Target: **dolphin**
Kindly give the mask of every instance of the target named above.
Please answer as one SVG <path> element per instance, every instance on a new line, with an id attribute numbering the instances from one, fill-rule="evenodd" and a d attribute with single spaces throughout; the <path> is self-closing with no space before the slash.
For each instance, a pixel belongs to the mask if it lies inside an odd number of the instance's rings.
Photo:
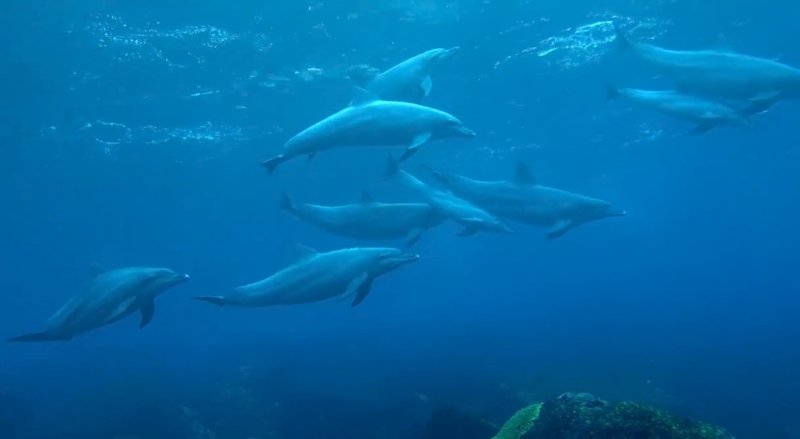
<path id="1" fill-rule="evenodd" d="M 608 202 L 561 190 L 540 185 L 526 164 L 519 162 L 513 179 L 498 181 L 484 181 L 471 179 L 457 174 L 439 172 L 425 165 L 437 180 L 455 194 L 469 201 L 495 215 L 522 223 L 549 228 L 545 237 L 551 240 L 562 236 L 579 225 L 604 218 L 624 216 L 627 212 L 613 209 Z"/>
<path id="2" fill-rule="evenodd" d="M 437 48 L 421 53 L 402 62 L 381 73 L 363 66 L 354 66 L 348 69 L 347 76 L 358 85 L 383 100 L 419 103 L 428 96 L 432 88 L 432 82 L 430 76 L 440 65 L 449 59 L 459 50 L 458 46 L 449 49 Z"/>
<path id="3" fill-rule="evenodd" d="M 389 154 L 384 175 L 386 179 L 398 176 L 405 185 L 414 191 L 443 216 L 464 227 L 464 229 L 455 236 L 463 237 L 470 236 L 480 231 L 510 234 L 514 232 L 493 215 L 470 202 L 457 196 L 452 193 L 433 188 L 400 168 L 396 160 Z"/>
<path id="4" fill-rule="evenodd" d="M 400 160 L 410 158 L 422 145 L 430 140 L 437 140 L 451 138 L 475 138 L 475 133 L 465 127 L 459 119 L 445 112 L 421 105 L 404 102 L 378 100 L 368 94 L 364 94 L 360 100 L 300 132 L 287 141 L 280 154 L 261 163 L 271 175 L 280 163 L 304 154 L 312 158 L 319 152 L 347 146 L 407 146 Z"/>
<path id="5" fill-rule="evenodd" d="M 780 100 L 800 98 L 800 70 L 776 61 L 727 51 L 707 50 L 673 50 L 642 42 L 632 41 L 615 25 L 616 37 L 621 47 L 630 51 L 639 59 L 651 65 L 674 81 L 679 91 L 685 93 L 721 99 L 750 101 L 752 114 L 763 111 Z"/>
<path id="6" fill-rule="evenodd" d="M 309 204 L 294 205 L 288 194 L 284 192 L 280 205 L 285 211 L 330 233 L 350 238 L 365 240 L 374 240 L 406 238 L 405 247 L 409 247 L 418 242 L 423 231 L 441 224 L 444 219 L 439 213 L 426 203 L 386 203 L 376 202 L 368 192 L 364 190 L 359 203 L 336 206 L 324 206 Z"/>
<path id="7" fill-rule="evenodd" d="M 345 298 L 352 295 L 356 296 L 350 306 L 355 307 L 363 301 L 370 292 L 374 279 L 407 264 L 415 262 L 419 259 L 419 254 L 405 253 L 395 248 L 374 248 L 366 247 L 348 248 L 327 252 L 318 252 L 310 248 L 300 245 L 301 257 L 293 264 L 262 280 L 235 288 L 230 294 L 223 296 L 201 296 L 194 299 L 222 306 L 229 305 L 241 307 L 261 307 L 312 303 L 338 297 Z"/>
<path id="8" fill-rule="evenodd" d="M 181 274 L 165 268 L 137 267 L 122 268 L 108 271 L 94 266 L 92 278 L 82 293 L 74 296 L 48 320 L 44 331 L 10 338 L 7 342 L 41 342 L 70 340 L 75 336 L 116 322 L 136 312 L 141 314 L 139 327 L 143 328 L 151 322 L 155 311 L 155 298 L 168 289 L 189 279 L 189 275 Z"/>
<path id="9" fill-rule="evenodd" d="M 748 110 L 739 110 L 720 102 L 669 90 L 662 91 L 633 89 L 617 89 L 611 86 L 607 86 L 607 98 L 611 100 L 621 97 L 639 106 L 652 109 L 695 124 L 694 128 L 689 131 L 690 134 L 702 134 L 718 126 L 725 125 L 752 128 L 756 128 L 749 116 Z"/>

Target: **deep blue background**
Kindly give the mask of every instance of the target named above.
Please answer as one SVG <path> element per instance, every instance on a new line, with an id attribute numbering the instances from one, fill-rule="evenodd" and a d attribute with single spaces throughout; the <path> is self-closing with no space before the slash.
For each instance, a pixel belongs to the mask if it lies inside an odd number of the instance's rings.
<path id="1" fill-rule="evenodd" d="M 289 369 L 291 392 L 312 391 L 361 402 L 442 398 L 469 407 L 491 406 L 489 388 L 541 399 L 565 391 L 590 391 L 606 399 L 626 398 L 665 404 L 730 428 L 737 437 L 764 437 L 763 431 L 797 431 L 800 349 L 798 345 L 797 208 L 800 162 L 796 130 L 797 102 L 784 102 L 757 118 L 758 131 L 719 129 L 701 137 L 686 136 L 687 125 L 604 100 L 604 84 L 646 88 L 669 87 L 669 83 L 606 44 L 556 55 L 580 65 L 569 68 L 525 50 L 552 36 L 569 36 L 573 28 L 617 16 L 658 22 L 658 44 L 676 48 L 724 47 L 800 66 L 798 3 L 777 0 L 770 2 L 549 2 L 442 2 L 434 13 L 422 13 L 423 3 L 373 1 L 229 6 L 229 2 L 37 2 L 3 6 L 2 91 L 3 146 L 0 150 L 0 292 L 0 333 L 10 336 L 39 330 L 49 315 L 86 282 L 90 264 L 167 266 L 193 277 L 159 300 L 155 321 L 142 332 L 130 320 L 63 344 L 0 345 L 0 391 L 36 401 L 54 413 L 67 413 L 75 396 L 102 390 L 104 383 L 131 380 L 195 383 L 219 379 L 224 370 L 250 365 Z M 485 180 L 509 177 L 518 158 L 530 163 L 542 183 L 600 198 L 628 211 L 629 215 L 584 226 L 555 241 L 544 241 L 543 230 L 515 225 L 516 236 L 479 235 L 460 240 L 449 223 L 426 234 L 416 248 L 422 261 L 378 280 L 370 298 L 356 309 L 336 302 L 296 308 L 219 309 L 189 300 L 194 295 L 220 294 L 269 274 L 296 259 L 296 242 L 324 250 L 359 244 L 324 234 L 288 216 L 276 207 L 282 191 L 288 190 L 296 201 L 330 204 L 353 202 L 364 187 L 381 201 L 407 200 L 413 195 L 380 177 L 386 150 L 339 150 L 289 162 L 269 178 L 259 165 L 296 132 L 344 106 L 351 97 L 348 82 L 331 76 L 350 64 L 367 63 L 384 69 L 423 50 L 458 45 L 462 51 L 436 74 L 428 105 L 453 113 L 478 134 L 477 139 L 427 145 L 406 168 L 425 178 L 420 162 Z M 202 48 L 200 37 L 158 42 L 174 67 L 159 59 L 119 61 L 124 52 L 148 53 L 148 49 L 100 47 L 91 23 L 108 22 L 111 14 L 133 29 L 173 30 L 208 24 L 240 37 L 218 48 Z M 147 144 L 137 138 L 118 146 L 102 145 L 79 127 L 98 120 L 168 130 L 205 124 L 242 127 L 249 140 L 181 141 Z M 295 80 L 291 73 L 311 66 L 331 74 L 311 81 Z M 271 89 L 257 85 L 271 74 L 290 77 Z M 210 98 L 186 98 L 205 89 L 221 91 Z M 654 139 L 645 130 L 663 130 Z"/>

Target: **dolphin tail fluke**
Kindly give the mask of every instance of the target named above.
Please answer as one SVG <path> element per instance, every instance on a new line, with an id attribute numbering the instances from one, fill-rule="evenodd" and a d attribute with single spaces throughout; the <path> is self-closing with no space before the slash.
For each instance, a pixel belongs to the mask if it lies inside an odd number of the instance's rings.
<path id="1" fill-rule="evenodd" d="M 32 333 L 10 338 L 5 341 L 10 342 L 44 342 L 59 341 L 64 339 L 53 337 L 52 335 L 45 332 L 38 332 L 36 333 Z"/>
<path id="2" fill-rule="evenodd" d="M 224 297 L 220 296 L 199 296 L 194 298 L 194 300 L 196 300 L 211 303 L 217 305 L 221 307 L 225 305 L 226 301 Z"/>
<path id="3" fill-rule="evenodd" d="M 261 166 L 265 167 L 270 175 L 273 174 L 278 165 L 284 162 L 287 158 L 282 154 L 281 154 L 274 157 L 264 161 L 261 164 Z"/>
<path id="4" fill-rule="evenodd" d="M 396 175 L 400 172 L 400 168 L 398 162 L 390 154 L 387 157 L 386 165 L 384 171 L 383 177 L 388 180 Z"/>
<path id="5" fill-rule="evenodd" d="M 295 207 L 290 197 L 287 192 L 283 192 L 282 197 L 280 203 L 280 207 L 285 210 L 290 212 L 294 212 L 295 211 Z"/>
<path id="6" fill-rule="evenodd" d="M 618 98 L 619 96 L 619 91 L 614 87 L 610 85 L 606 85 L 606 96 L 608 100 L 612 100 Z"/>

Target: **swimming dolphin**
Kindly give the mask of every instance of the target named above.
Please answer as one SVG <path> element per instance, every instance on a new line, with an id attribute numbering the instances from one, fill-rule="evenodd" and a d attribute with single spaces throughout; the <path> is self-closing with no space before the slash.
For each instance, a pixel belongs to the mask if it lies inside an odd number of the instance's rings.
<path id="1" fill-rule="evenodd" d="M 446 218 L 464 227 L 464 229 L 455 236 L 463 237 L 470 236 L 480 231 L 498 233 L 513 233 L 513 231 L 491 214 L 481 208 L 466 200 L 458 197 L 451 193 L 431 187 L 400 168 L 396 160 L 390 155 L 387 160 L 386 169 L 384 175 L 386 179 L 398 176 L 404 184 L 419 195 L 430 205 Z"/>
<path id="2" fill-rule="evenodd" d="M 611 86 L 607 86 L 607 98 L 611 100 L 621 97 L 639 106 L 652 109 L 695 124 L 694 128 L 689 131 L 690 134 L 702 134 L 718 126 L 725 125 L 754 128 L 755 126 L 749 117 L 748 110 L 739 110 L 717 101 L 707 99 L 674 91 L 660 91 L 633 89 L 617 89 Z"/>
<path id="3" fill-rule="evenodd" d="M 363 301 L 370 292 L 374 279 L 403 265 L 415 262 L 419 259 L 419 254 L 405 253 L 395 248 L 372 248 L 368 247 L 348 248 L 327 252 L 319 252 L 304 246 L 298 246 L 302 255 L 295 263 L 260 281 L 235 288 L 228 296 L 201 296 L 194 299 L 215 304 L 220 306 L 229 305 L 244 307 L 260 307 L 301 304 L 316 302 L 338 297 L 356 296 L 350 306 L 355 307 Z"/>
<path id="4" fill-rule="evenodd" d="M 441 224 L 444 219 L 439 213 L 426 203 L 377 203 L 367 191 L 362 191 L 360 203 L 336 206 L 324 206 L 309 204 L 294 205 L 288 194 L 284 193 L 280 205 L 283 209 L 321 229 L 340 236 L 364 240 L 376 240 L 406 238 L 405 247 L 409 247 L 418 242 L 423 231 Z"/>
<path id="5" fill-rule="evenodd" d="M 348 69 L 348 77 L 361 87 L 383 100 L 419 103 L 430 94 L 432 86 L 430 75 L 444 62 L 449 59 L 459 50 L 458 46 L 448 49 L 439 48 L 426 51 L 402 62 L 381 73 L 363 66 L 354 66 Z"/>
<path id="6" fill-rule="evenodd" d="M 261 163 L 271 175 L 278 165 L 292 158 L 302 155 L 308 155 L 311 159 L 319 152 L 347 146 L 407 146 L 400 160 L 404 160 L 410 157 L 427 141 L 451 138 L 471 138 L 475 136 L 474 132 L 464 127 L 460 120 L 445 112 L 421 105 L 404 102 L 376 100 L 362 91 L 362 99 L 293 136 L 283 147 L 283 153 Z"/>
<path id="7" fill-rule="evenodd" d="M 634 53 L 637 58 L 653 66 L 674 81 L 679 91 L 684 93 L 722 99 L 750 101 L 752 114 L 760 112 L 782 99 L 800 99 L 800 70 L 779 62 L 728 51 L 702 50 L 670 50 L 646 43 L 629 40 L 615 24 L 616 37 L 620 42 L 620 46 Z"/>
<path id="8" fill-rule="evenodd" d="M 429 170 L 440 183 L 451 190 L 454 194 L 467 200 L 495 215 L 523 223 L 549 228 L 546 237 L 551 240 L 560 237 L 579 225 L 604 218 L 624 216 L 627 212 L 613 209 L 608 202 L 561 190 L 540 185 L 525 163 L 520 162 L 517 166 L 514 178 L 510 180 L 494 181 L 484 181 L 471 179 L 457 174 L 439 172 L 426 165 Z"/>
<path id="9" fill-rule="evenodd" d="M 171 287 L 188 280 L 189 276 L 164 268 L 139 267 L 123 268 L 107 271 L 95 266 L 93 275 L 88 285 L 81 294 L 74 296 L 49 319 L 43 332 L 33 333 L 10 338 L 8 342 L 38 342 L 70 340 L 75 336 L 116 322 L 138 311 L 141 315 L 140 328 L 147 326 L 152 319 L 155 311 L 155 298 Z"/>

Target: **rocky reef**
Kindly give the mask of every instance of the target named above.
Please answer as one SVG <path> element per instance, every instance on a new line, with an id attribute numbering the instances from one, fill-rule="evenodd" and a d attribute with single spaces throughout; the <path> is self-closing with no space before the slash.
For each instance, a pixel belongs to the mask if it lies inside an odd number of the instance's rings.
<path id="1" fill-rule="evenodd" d="M 628 401 L 606 402 L 586 393 L 565 393 L 555 399 L 531 405 L 518 411 L 499 429 L 481 428 L 479 435 L 471 434 L 469 439 L 734 439 L 723 428 L 682 417 L 638 403 Z M 424 435 L 424 439 L 447 439 L 460 436 L 466 425 L 488 425 L 484 421 L 477 419 L 464 420 L 470 417 L 463 413 L 457 416 L 447 412 L 434 413 Z"/>

